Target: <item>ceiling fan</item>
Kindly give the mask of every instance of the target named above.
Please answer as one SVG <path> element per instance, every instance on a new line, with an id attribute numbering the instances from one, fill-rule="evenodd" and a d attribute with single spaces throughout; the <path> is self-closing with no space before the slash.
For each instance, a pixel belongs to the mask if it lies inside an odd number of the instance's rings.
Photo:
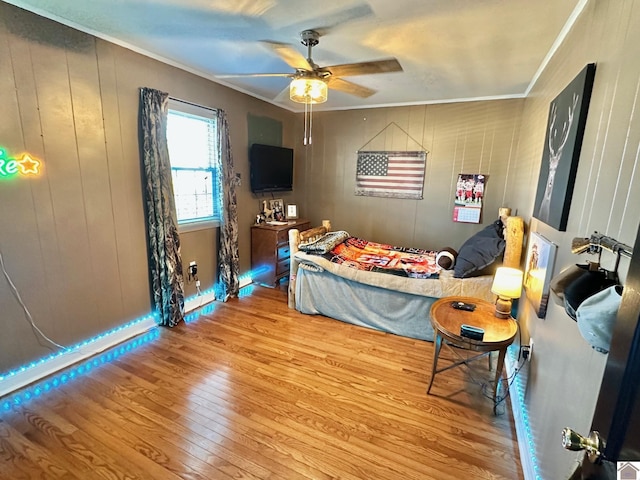
<path id="1" fill-rule="evenodd" d="M 345 80 L 341 77 L 385 73 L 398 72 L 403 70 L 397 59 L 391 58 L 374 61 L 320 67 L 312 60 L 312 48 L 319 44 L 320 34 L 315 30 L 306 30 L 300 33 L 302 44 L 307 47 L 307 59 L 290 45 L 273 42 L 261 42 L 271 49 L 290 66 L 296 70 L 292 73 L 261 73 L 238 75 L 219 75 L 218 78 L 245 77 L 288 77 L 292 79 L 292 83 L 275 98 L 279 100 L 288 90 L 291 100 L 300 103 L 311 104 L 324 102 L 327 98 L 327 87 L 363 98 L 366 98 L 374 94 L 376 90 Z"/>

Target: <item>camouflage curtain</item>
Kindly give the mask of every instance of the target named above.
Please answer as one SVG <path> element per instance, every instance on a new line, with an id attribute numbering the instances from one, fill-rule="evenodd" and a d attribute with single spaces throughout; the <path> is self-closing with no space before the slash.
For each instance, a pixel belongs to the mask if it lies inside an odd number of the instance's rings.
<path id="1" fill-rule="evenodd" d="M 143 191 L 146 215 L 151 291 L 159 325 L 173 327 L 184 319 L 184 281 L 180 249 L 180 241 L 177 228 L 177 217 L 172 182 L 171 168 L 166 137 L 167 116 L 169 94 L 149 88 L 140 88 L 140 143 L 143 172 Z"/>
<path id="2" fill-rule="evenodd" d="M 240 184 L 234 170 L 233 159 L 229 137 L 229 131 L 226 113 L 218 108 L 217 113 L 218 150 L 219 154 L 218 161 L 220 187 L 218 191 L 223 193 L 219 196 L 221 217 L 222 222 L 219 231 L 219 285 L 222 291 L 222 300 L 226 300 L 230 296 L 236 296 L 239 291 L 238 223 L 237 214 L 236 187 Z"/>

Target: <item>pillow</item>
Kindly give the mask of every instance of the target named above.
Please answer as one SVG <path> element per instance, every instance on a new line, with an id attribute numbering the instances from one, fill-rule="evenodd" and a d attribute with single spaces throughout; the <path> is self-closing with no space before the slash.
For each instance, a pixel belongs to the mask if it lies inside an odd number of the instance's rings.
<path id="1" fill-rule="evenodd" d="M 445 247 L 437 253 L 436 258 L 436 264 L 445 270 L 449 270 L 453 269 L 455 262 L 457 254 L 456 250 L 450 247 Z"/>
<path id="2" fill-rule="evenodd" d="M 351 236 L 345 231 L 336 231 L 334 232 L 329 232 L 318 239 L 311 242 L 303 243 L 298 246 L 299 250 L 309 253 L 316 254 L 324 254 L 329 252 L 338 245 Z"/>
<path id="3" fill-rule="evenodd" d="M 479 275 L 484 273 L 488 270 L 482 270 L 488 267 L 498 259 L 504 252 L 506 242 L 503 237 L 503 225 L 501 220 L 497 220 L 468 239 L 461 247 L 457 257 L 454 269 L 454 278 L 466 278 Z"/>

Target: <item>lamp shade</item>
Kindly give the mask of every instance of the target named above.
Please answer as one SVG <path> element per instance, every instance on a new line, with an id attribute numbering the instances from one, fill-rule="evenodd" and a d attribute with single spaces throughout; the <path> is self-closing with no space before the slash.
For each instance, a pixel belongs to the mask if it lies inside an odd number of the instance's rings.
<path id="1" fill-rule="evenodd" d="M 499 267 L 496 271 L 491 290 L 492 292 L 500 297 L 512 299 L 521 297 L 521 295 L 523 276 L 523 272 L 518 269 L 506 267 Z"/>
<path id="2" fill-rule="evenodd" d="M 312 104 L 322 103 L 326 101 L 328 96 L 328 88 L 327 84 L 324 80 L 317 78 L 308 78 L 303 77 L 293 79 L 290 84 L 290 99 L 295 102 L 299 103 Z"/>

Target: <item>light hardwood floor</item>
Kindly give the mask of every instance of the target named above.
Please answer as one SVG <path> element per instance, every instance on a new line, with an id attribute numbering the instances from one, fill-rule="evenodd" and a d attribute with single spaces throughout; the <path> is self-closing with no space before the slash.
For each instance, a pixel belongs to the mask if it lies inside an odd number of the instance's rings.
<path id="1" fill-rule="evenodd" d="M 305 316 L 287 308 L 285 291 L 250 286 L 251 293 L 223 304 L 214 302 L 212 312 L 172 329 L 158 329 L 156 338 L 97 366 L 76 374 L 58 387 L 0 413 L 0 479 L 45 478 L 82 479 L 225 479 L 229 478 L 294 479 L 436 479 L 523 479 L 509 402 L 498 409 L 504 414 L 494 416 L 492 402 L 483 396 L 478 382 L 492 378 L 484 362 L 478 362 L 475 374 L 458 367 L 436 377 L 431 396 L 425 393 L 432 357 L 432 344 L 365 329 L 318 316 Z M 453 358 L 451 352 L 444 348 L 440 358 Z"/>

